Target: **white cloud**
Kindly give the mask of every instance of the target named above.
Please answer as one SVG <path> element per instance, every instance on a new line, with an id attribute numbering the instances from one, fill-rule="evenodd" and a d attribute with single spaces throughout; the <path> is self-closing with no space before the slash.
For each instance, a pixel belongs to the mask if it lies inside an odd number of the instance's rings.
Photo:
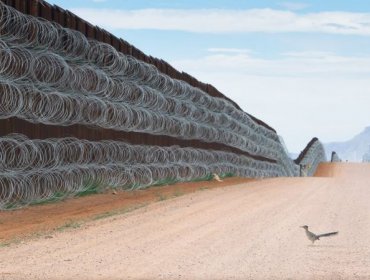
<path id="1" fill-rule="evenodd" d="M 249 54 L 253 53 L 253 51 L 249 49 L 233 48 L 210 48 L 206 51 L 213 53 L 226 53 L 243 54 Z"/>
<path id="2" fill-rule="evenodd" d="M 370 101 L 370 57 L 346 57 L 324 52 L 285 53 L 280 59 L 262 59 L 246 54 L 212 54 L 201 59 L 171 61 L 173 65 L 180 70 L 190 73 L 202 81 L 210 83 L 217 87 L 223 93 L 235 101 L 247 112 L 252 114 L 266 122 L 277 130 L 283 137 L 290 151 L 295 152 L 301 151 L 311 138 L 316 136 L 325 142 L 347 140 L 370 124 L 370 111 L 368 107 Z"/>
<path id="3" fill-rule="evenodd" d="M 311 6 L 305 3 L 291 2 L 281 2 L 279 5 L 282 7 L 292 11 L 301 10 Z"/>
<path id="4" fill-rule="evenodd" d="M 227 71 L 232 72 L 252 75 L 282 77 L 320 77 L 331 78 L 336 77 L 344 78 L 353 77 L 362 78 L 370 76 L 370 57 L 342 56 L 327 52 L 291 52 L 283 53 L 278 59 L 265 59 L 254 56 L 253 53 L 247 50 L 217 48 L 211 48 L 211 53 L 201 59 L 189 60 L 185 59 L 176 61 L 176 63 L 181 63 L 181 67 L 191 68 L 195 70 L 198 69 L 198 62 L 211 73 L 218 70 L 217 66 Z"/>
<path id="5" fill-rule="evenodd" d="M 211 9 L 189 10 L 165 9 L 120 10 L 103 9 L 76 8 L 71 11 L 93 23 L 107 28 L 122 29 L 144 29 L 173 30 L 203 33 L 257 32 L 315 32 L 341 34 L 370 35 L 370 13 L 332 12 L 323 12 L 317 13 L 299 14 L 289 11 L 266 9 L 234 10 Z"/>

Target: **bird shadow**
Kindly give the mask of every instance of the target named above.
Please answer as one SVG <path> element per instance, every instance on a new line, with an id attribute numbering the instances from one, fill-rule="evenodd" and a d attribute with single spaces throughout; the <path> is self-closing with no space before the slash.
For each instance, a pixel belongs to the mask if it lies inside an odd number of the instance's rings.
<path id="1" fill-rule="evenodd" d="M 335 245 L 321 245 L 309 244 L 311 245 L 307 245 L 307 247 L 320 248 L 343 248 L 343 246 Z"/>

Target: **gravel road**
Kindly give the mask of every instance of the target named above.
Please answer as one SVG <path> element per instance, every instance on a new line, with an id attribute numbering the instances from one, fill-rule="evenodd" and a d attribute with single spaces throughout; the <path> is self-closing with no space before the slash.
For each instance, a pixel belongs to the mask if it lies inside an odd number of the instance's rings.
<path id="1" fill-rule="evenodd" d="M 303 178 L 282 178 L 266 179 L 238 185 L 196 192 L 172 199 L 161 201 L 125 214 L 85 224 L 78 228 L 55 232 L 50 235 L 0 248 L 0 279 L 169 279 L 370 279 L 370 164 L 339 163 L 335 164 L 322 164 L 317 174 L 323 177 Z M 303 229 L 298 227 L 307 224 L 315 234 L 339 230 L 339 235 L 322 239 L 313 245 L 306 237 Z"/>

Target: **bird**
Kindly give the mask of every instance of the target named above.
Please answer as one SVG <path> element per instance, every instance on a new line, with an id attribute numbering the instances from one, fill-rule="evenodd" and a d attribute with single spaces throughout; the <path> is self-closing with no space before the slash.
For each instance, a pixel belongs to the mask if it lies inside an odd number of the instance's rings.
<path id="1" fill-rule="evenodd" d="M 216 181 L 221 182 L 223 182 L 223 180 L 221 180 L 219 176 L 215 173 L 213 173 L 213 177 Z"/>
<path id="2" fill-rule="evenodd" d="M 308 226 L 306 225 L 300 227 L 303 228 L 304 228 L 306 233 L 307 238 L 311 241 L 313 245 L 316 240 L 320 240 L 321 237 L 326 237 L 334 235 L 336 235 L 340 232 L 336 231 L 337 232 L 332 232 L 321 234 L 315 234 L 312 232 L 308 230 Z"/>

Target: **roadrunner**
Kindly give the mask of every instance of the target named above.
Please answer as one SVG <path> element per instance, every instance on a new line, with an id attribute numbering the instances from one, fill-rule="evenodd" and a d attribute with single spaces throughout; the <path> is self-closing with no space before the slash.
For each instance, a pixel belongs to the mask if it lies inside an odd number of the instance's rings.
<path id="1" fill-rule="evenodd" d="M 306 235 L 308 239 L 312 241 L 312 243 L 313 245 L 316 240 L 320 240 L 321 237 L 325 237 L 334 235 L 338 234 L 338 231 L 334 232 L 324 233 L 326 234 L 321 234 L 317 235 L 312 232 L 309 231 L 307 225 L 303 225 L 305 226 L 300 226 L 305 229 Z"/>

